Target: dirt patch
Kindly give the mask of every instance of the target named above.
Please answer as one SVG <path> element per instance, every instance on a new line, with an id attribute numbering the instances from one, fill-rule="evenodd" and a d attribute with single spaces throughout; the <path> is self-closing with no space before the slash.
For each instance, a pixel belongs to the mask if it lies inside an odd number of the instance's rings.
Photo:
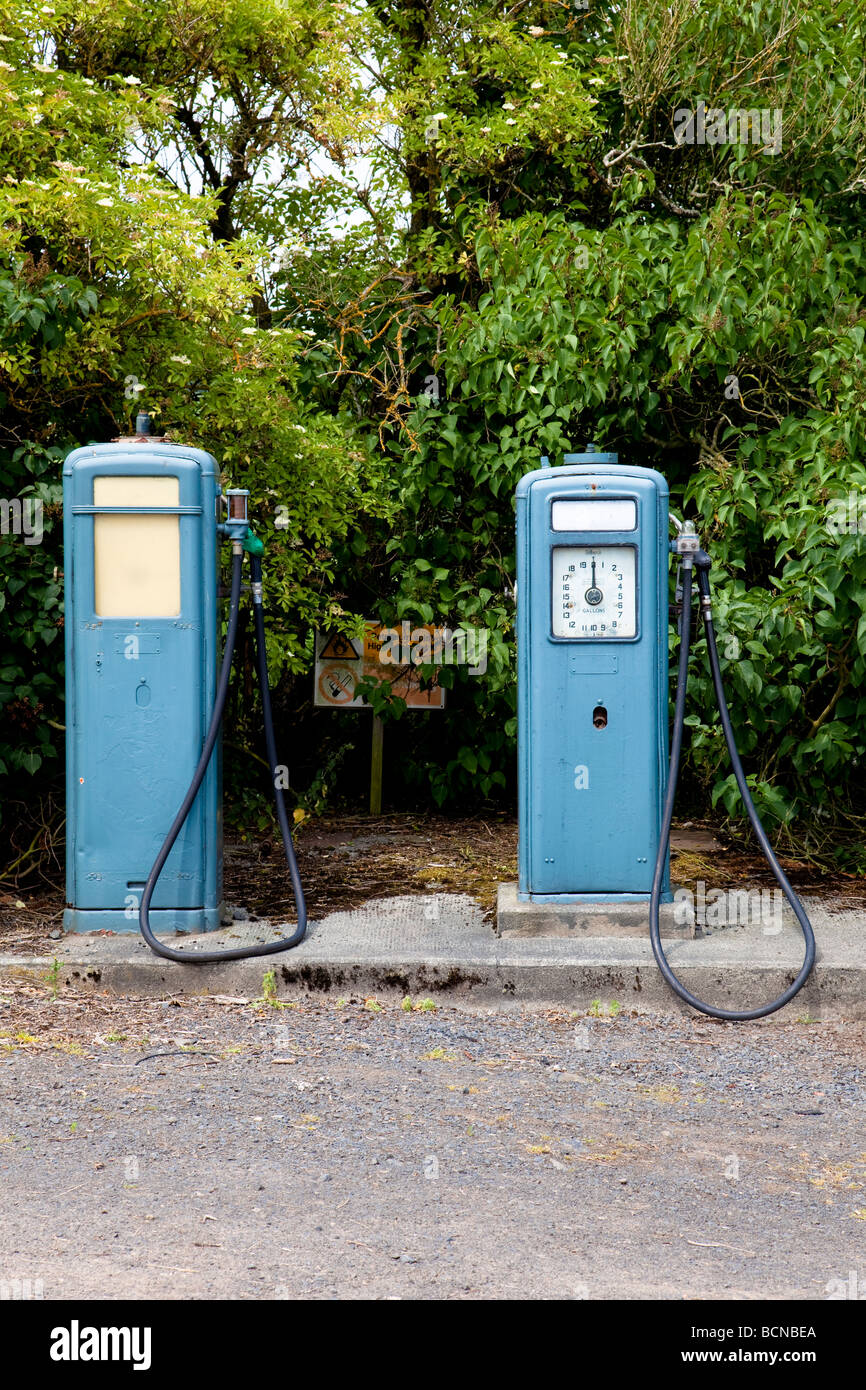
<path id="1" fill-rule="evenodd" d="M 493 915 L 498 882 L 517 878 L 517 822 L 505 816 L 457 820 L 443 816 L 396 815 L 376 818 L 365 816 L 316 820 L 297 835 L 298 861 L 310 914 L 313 918 L 335 910 L 359 907 L 372 898 L 439 892 L 468 893 Z M 232 902 L 241 902 L 258 915 L 278 918 L 291 911 L 291 892 L 280 845 L 274 841 L 254 844 L 235 844 L 226 849 L 226 895 Z"/>

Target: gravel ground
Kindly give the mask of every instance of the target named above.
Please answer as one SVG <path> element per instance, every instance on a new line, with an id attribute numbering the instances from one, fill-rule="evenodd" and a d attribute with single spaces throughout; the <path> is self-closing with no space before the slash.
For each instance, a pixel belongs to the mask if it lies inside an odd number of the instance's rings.
<path id="1" fill-rule="evenodd" d="M 397 1003 L 327 998 L 280 1008 L 248 1001 L 79 999 L 6 985 L 0 993 L 0 1281 L 41 1280 L 45 1298 L 276 1298 L 825 1299 L 828 1282 L 856 1272 L 866 1288 L 866 1159 L 864 1133 L 864 1027 L 829 1024 L 721 1025 L 699 1020 L 404 1008 Z"/>

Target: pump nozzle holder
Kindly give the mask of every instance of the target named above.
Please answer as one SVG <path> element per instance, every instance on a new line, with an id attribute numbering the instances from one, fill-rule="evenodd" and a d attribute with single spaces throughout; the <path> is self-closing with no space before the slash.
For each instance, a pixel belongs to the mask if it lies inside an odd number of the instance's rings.
<path id="1" fill-rule="evenodd" d="M 670 541 L 670 553 L 688 557 L 687 562 L 691 566 L 694 557 L 701 549 L 700 537 L 697 533 L 694 522 L 686 520 L 679 529 L 676 538 Z"/>
<path id="2" fill-rule="evenodd" d="M 227 514 L 225 522 L 218 528 L 227 538 L 233 541 L 242 541 L 246 538 L 248 530 L 248 504 L 249 490 L 236 488 L 226 490 L 225 495 Z"/>

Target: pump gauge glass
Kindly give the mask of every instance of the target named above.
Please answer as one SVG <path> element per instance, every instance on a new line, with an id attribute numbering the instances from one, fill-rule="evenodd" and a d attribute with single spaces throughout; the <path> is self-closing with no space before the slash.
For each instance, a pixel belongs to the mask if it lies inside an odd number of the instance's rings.
<path id="1" fill-rule="evenodd" d="M 554 637 L 579 640 L 624 639 L 635 638 L 637 630 L 636 574 L 636 547 L 628 545 L 582 546 L 554 546 L 552 553 L 552 632 Z"/>

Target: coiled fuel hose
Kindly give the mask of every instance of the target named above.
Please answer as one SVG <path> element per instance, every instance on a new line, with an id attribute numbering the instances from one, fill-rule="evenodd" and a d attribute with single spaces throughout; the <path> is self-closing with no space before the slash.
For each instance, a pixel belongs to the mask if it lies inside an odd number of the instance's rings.
<path id="1" fill-rule="evenodd" d="M 753 803 L 735 742 L 724 692 L 712 615 L 709 575 L 710 558 L 700 549 L 695 555 L 683 555 L 683 599 L 677 687 L 668 779 L 659 849 L 655 865 L 650 906 L 650 935 L 655 959 L 664 978 L 672 990 L 691 1007 L 713 1018 L 729 1021 L 748 1021 L 764 1017 L 784 1007 L 802 988 L 813 969 L 816 949 L 813 931 L 805 910 L 777 859 Z M 692 564 L 696 567 L 712 677 L 726 743 L 739 792 L 762 852 L 798 921 L 805 941 L 805 958 L 797 977 L 778 998 L 757 1008 L 738 1010 L 720 1008 L 701 1001 L 678 980 L 665 957 L 660 938 L 659 911 L 665 864 L 669 846 L 683 737 L 690 643 L 692 580 Z"/>
<path id="2" fill-rule="evenodd" d="M 162 871 L 198 793 L 215 748 L 226 702 L 238 624 L 244 546 L 236 540 L 233 545 L 229 619 L 224 652 L 211 719 L 192 780 L 147 879 L 139 908 L 139 928 L 144 939 L 153 951 L 164 958 L 185 963 L 204 964 L 274 954 L 298 945 L 304 937 L 307 925 L 307 913 L 282 789 L 278 784 L 278 766 L 270 697 L 262 603 L 262 568 L 260 554 L 250 553 L 251 583 L 254 608 L 258 674 L 260 683 L 267 758 L 273 784 L 277 814 L 297 912 L 297 925 L 292 935 L 256 945 L 220 950 L 178 950 L 159 941 L 150 926 L 149 913 L 152 898 Z"/>

